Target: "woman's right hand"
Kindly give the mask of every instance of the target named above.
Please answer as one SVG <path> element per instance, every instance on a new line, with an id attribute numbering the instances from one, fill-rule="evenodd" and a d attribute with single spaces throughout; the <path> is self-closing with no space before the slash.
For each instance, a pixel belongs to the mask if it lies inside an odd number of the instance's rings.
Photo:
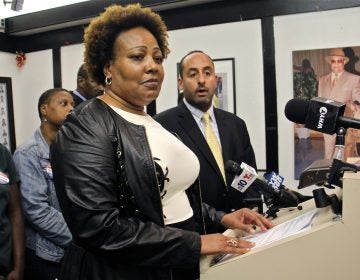
<path id="1" fill-rule="evenodd" d="M 211 234 L 207 235 L 201 235 L 201 255 L 223 254 L 244 254 L 250 251 L 251 248 L 255 246 L 255 243 L 247 241 L 237 238 L 224 236 L 223 234 Z"/>

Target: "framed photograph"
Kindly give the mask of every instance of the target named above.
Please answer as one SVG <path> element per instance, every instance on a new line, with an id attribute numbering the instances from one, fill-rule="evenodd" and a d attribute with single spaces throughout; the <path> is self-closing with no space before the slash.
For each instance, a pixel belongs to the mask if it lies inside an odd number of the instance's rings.
<path id="1" fill-rule="evenodd" d="M 13 110 L 12 89 L 11 78 L 5 77 L 0 77 L 0 142 L 5 146 L 13 153 L 16 147 L 15 134 L 14 119 Z"/>
<path id="2" fill-rule="evenodd" d="M 358 110 L 358 105 L 356 102 L 360 95 L 360 90 L 358 86 L 360 82 L 360 46 L 352 46 L 342 47 L 334 46 L 334 48 L 326 49 L 314 49 L 293 51 L 292 57 L 293 63 L 293 90 L 294 98 L 298 98 L 309 100 L 315 97 L 319 96 L 346 104 L 344 116 L 357 119 L 360 119 L 360 114 Z M 327 159 L 332 158 L 335 144 L 335 136 L 331 136 L 323 133 L 306 128 L 304 124 L 294 124 L 294 168 L 295 174 L 294 178 L 298 180 L 303 170 L 317 160 L 326 158 Z M 360 157 L 360 130 L 348 128 L 345 139 L 345 157 Z"/>
<path id="3" fill-rule="evenodd" d="M 215 93 L 214 102 L 215 106 L 222 109 L 236 114 L 236 102 L 235 79 L 235 58 L 225 58 L 223 59 L 214 59 L 215 69 L 216 74 L 217 78 L 217 88 Z"/>
<path id="4" fill-rule="evenodd" d="M 231 112 L 236 114 L 236 101 L 235 78 L 235 58 L 223 58 L 221 59 L 213 59 L 215 67 L 215 70 L 217 78 L 217 87 L 214 98 L 213 102 L 215 107 Z M 178 104 L 182 99 L 182 93 L 178 90 Z M 177 63 L 177 79 L 179 76 L 179 63 Z"/>

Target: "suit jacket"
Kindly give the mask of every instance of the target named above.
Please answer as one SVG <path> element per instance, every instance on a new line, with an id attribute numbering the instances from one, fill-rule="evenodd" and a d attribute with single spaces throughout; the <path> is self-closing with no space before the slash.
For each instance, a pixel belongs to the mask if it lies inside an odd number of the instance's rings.
<path id="1" fill-rule="evenodd" d="M 182 101 L 178 106 L 170 109 L 159 114 L 154 117 L 163 127 L 169 131 L 178 135 L 185 145 L 191 149 L 198 157 L 200 164 L 200 182 L 203 201 L 210 205 L 218 210 L 227 212 L 244 207 L 243 199 L 244 195 L 230 186 L 235 176 L 226 172 L 226 185 L 224 181 L 219 168 L 207 143 L 200 129 L 194 119 L 192 115 Z M 244 162 L 256 169 L 256 164 L 255 157 L 245 122 L 240 118 L 233 114 L 220 109 L 214 108 L 214 112 L 218 127 L 221 143 L 224 162 L 228 160 L 232 160 L 239 163 Z M 244 193 L 248 196 L 258 196 L 258 194 L 251 193 L 250 188 Z"/>
<path id="2" fill-rule="evenodd" d="M 349 101 L 360 101 L 360 76 L 344 71 L 338 80 L 335 86 L 331 86 L 331 72 L 319 78 L 318 96 L 337 101 L 344 103 L 346 103 Z M 346 136 L 346 151 L 345 153 L 346 157 L 351 156 L 356 156 L 355 147 L 354 142 L 360 142 L 359 136 L 355 136 L 357 132 L 352 129 L 348 129 Z M 324 157 L 327 158 L 331 158 L 333 153 L 335 142 L 335 135 L 328 135 L 324 134 L 324 146 L 325 150 Z M 354 113 L 350 107 L 347 103 L 345 111 L 344 116 L 349 117 L 354 117 Z"/>
<path id="3" fill-rule="evenodd" d="M 334 87 L 332 87 L 331 82 L 331 73 L 322 76 L 319 80 L 318 95 L 325 98 L 345 103 L 352 100 L 356 100 L 360 101 L 360 76 L 352 74 L 346 71 L 345 70 L 339 78 L 338 81 Z"/>

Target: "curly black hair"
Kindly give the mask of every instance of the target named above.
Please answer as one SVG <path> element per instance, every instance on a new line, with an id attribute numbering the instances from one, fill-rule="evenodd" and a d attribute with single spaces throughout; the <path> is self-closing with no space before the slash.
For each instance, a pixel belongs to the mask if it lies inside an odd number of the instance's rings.
<path id="1" fill-rule="evenodd" d="M 114 54 L 113 50 L 115 41 L 119 33 L 135 27 L 143 27 L 150 31 L 157 41 L 162 52 L 163 58 L 166 58 L 170 51 L 168 47 L 168 39 L 167 28 L 160 16 L 149 8 L 144 8 L 139 4 L 132 4 L 127 6 L 113 5 L 109 6 L 102 14 L 90 22 L 89 26 L 85 29 L 84 40 L 85 49 L 84 58 L 85 68 L 94 81 L 101 85 L 105 85 L 104 67 L 113 59 Z"/>

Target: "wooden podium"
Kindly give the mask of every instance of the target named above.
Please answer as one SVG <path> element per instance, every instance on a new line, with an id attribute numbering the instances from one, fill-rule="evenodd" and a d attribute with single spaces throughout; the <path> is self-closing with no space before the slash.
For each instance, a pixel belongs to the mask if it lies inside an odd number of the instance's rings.
<path id="1" fill-rule="evenodd" d="M 293 236 L 287 237 L 264 247 L 255 249 L 248 253 L 214 265 L 201 274 L 201 280 L 236 280 L 245 279 L 260 280 L 264 279 L 271 280 L 310 280 L 314 279 L 329 280 L 360 280 L 360 172 L 344 174 L 343 189 L 337 188 L 335 192 L 340 200 L 342 196 L 342 220 L 333 220 L 334 215 L 330 207 L 318 209 L 318 215 L 311 229 Z M 303 203 L 303 210 L 283 210 L 274 221 L 275 225 L 286 221 L 316 208 L 314 200 L 312 199 Z M 204 258 L 200 266 L 204 266 Z M 329 190 L 325 189 L 326 193 L 329 194 Z"/>

